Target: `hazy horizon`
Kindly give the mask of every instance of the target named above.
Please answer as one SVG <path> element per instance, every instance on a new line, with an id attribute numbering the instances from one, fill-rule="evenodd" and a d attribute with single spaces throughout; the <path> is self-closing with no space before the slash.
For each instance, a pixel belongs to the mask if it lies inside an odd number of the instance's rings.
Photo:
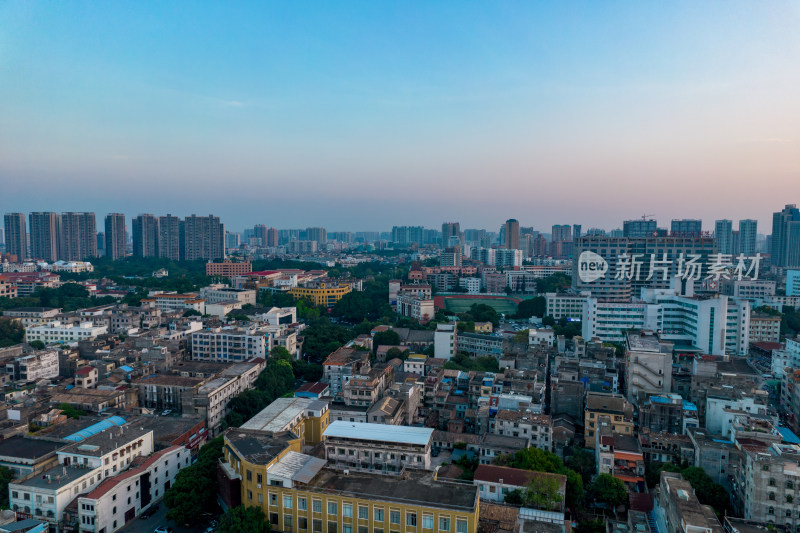
<path id="1" fill-rule="evenodd" d="M 251 3 L 7 2 L 0 7 L 0 211 L 95 211 L 99 227 L 106 212 L 216 215 L 234 232 L 259 223 L 282 228 L 324 226 L 330 231 L 389 230 L 395 224 L 439 228 L 444 221 L 460 221 L 461 227 L 497 230 L 508 217 L 547 233 L 554 223 L 613 229 L 644 214 L 654 214 L 662 227 L 674 218 L 701 218 L 709 231 L 715 219 L 758 219 L 760 234 L 771 232 L 771 214 L 800 199 L 800 3 L 692 2 L 663 3 L 516 3 L 372 2 L 296 4 Z"/>

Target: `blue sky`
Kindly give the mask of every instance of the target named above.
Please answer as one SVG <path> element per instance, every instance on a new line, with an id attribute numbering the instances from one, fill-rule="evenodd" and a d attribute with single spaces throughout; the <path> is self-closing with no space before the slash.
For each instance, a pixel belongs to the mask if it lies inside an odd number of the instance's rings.
<path id="1" fill-rule="evenodd" d="M 794 2 L 362 2 L 8 2 L 0 4 L 0 211 L 67 210 L 218 214 L 232 230 L 260 223 L 283 227 L 325 226 L 332 230 L 385 229 L 397 224 L 439 225 L 443 220 L 461 220 L 462 226 L 496 228 L 508 217 L 544 229 L 557 222 L 616 228 L 626 218 L 654 212 L 665 226 L 670 218 L 702 217 L 709 228 L 715 218 L 758 218 L 765 232 L 772 212 L 800 200 L 800 5 Z"/>

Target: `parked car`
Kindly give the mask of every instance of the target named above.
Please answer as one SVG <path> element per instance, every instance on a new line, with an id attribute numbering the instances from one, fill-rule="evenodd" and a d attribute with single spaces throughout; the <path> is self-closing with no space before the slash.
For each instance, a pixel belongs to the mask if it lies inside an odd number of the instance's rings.
<path id="1" fill-rule="evenodd" d="M 172 533 L 173 529 L 170 527 L 166 526 L 162 526 L 157 528 L 154 530 L 154 533 Z"/>

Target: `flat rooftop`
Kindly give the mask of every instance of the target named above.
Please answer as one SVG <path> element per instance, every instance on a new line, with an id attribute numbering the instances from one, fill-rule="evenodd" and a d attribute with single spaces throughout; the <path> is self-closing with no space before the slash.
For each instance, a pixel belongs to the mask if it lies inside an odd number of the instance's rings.
<path id="1" fill-rule="evenodd" d="M 478 487 L 473 484 L 440 482 L 433 479 L 432 472 L 408 471 L 405 476 L 386 476 L 353 472 L 344 476 L 341 471 L 323 468 L 306 487 L 310 491 L 336 492 L 345 496 L 368 499 L 379 499 L 402 504 L 414 504 L 428 507 L 433 506 L 465 511 L 473 511 L 478 503 Z"/>
<path id="2" fill-rule="evenodd" d="M 121 427 L 115 427 L 108 429 L 77 442 L 71 444 L 63 448 L 62 452 L 71 454 L 100 457 L 130 442 L 138 439 L 151 432 L 151 428 L 146 428 L 128 425 Z"/>
<path id="3" fill-rule="evenodd" d="M 289 445 L 290 441 L 298 437 L 288 431 L 278 434 L 268 433 L 256 430 L 251 430 L 240 428 L 229 428 L 225 433 L 225 439 L 235 450 L 239 455 L 251 463 L 259 465 L 265 465 L 274 459 Z"/>
<path id="4" fill-rule="evenodd" d="M 94 470 L 92 469 L 59 465 L 33 476 L 26 480 L 21 482 L 12 481 L 11 483 L 33 488 L 56 490 L 69 484 L 76 480 L 86 476 L 94 476 Z"/>
<path id="5" fill-rule="evenodd" d="M 316 403 L 321 403 L 320 410 L 325 403 L 319 400 L 300 397 L 302 398 L 278 398 L 240 427 L 243 429 L 249 429 L 263 431 L 279 432 L 285 430 L 287 425 L 291 423 L 295 418 Z"/>
<path id="6" fill-rule="evenodd" d="M 660 353 L 661 349 L 659 341 L 657 336 L 653 334 L 642 334 L 638 333 L 629 333 L 627 336 L 627 341 L 628 349 L 632 351 Z"/>
<path id="7" fill-rule="evenodd" d="M 433 428 L 426 428 L 367 423 L 340 421 L 333 421 L 323 433 L 323 437 L 344 438 L 358 440 L 399 443 L 425 446 L 430 442 L 433 434 Z"/>
<path id="8" fill-rule="evenodd" d="M 280 460 L 268 469 L 268 474 L 273 474 L 296 482 L 305 483 L 309 483 L 326 464 L 326 460 L 293 451 L 288 451 Z"/>
<path id="9" fill-rule="evenodd" d="M 0 441 L 0 457 L 5 458 L 13 458 L 33 460 L 47 455 L 64 446 L 66 444 L 63 443 L 14 436 Z"/>

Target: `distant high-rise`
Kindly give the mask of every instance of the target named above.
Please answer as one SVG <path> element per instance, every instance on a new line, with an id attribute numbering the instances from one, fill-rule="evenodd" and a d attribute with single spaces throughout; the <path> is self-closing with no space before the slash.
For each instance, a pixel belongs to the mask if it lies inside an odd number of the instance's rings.
<path id="1" fill-rule="evenodd" d="M 267 228 L 264 224 L 259 224 L 254 226 L 253 231 L 253 237 L 261 240 L 261 246 L 267 246 Z"/>
<path id="2" fill-rule="evenodd" d="M 306 229 L 306 240 L 311 241 L 316 241 L 320 247 L 324 247 L 327 242 L 327 232 L 325 228 L 319 227 L 310 227 Z"/>
<path id="3" fill-rule="evenodd" d="M 98 256 L 96 237 L 97 230 L 95 212 L 66 212 L 61 214 L 61 229 L 59 259 L 66 261 L 81 261 L 87 258 Z"/>
<path id="4" fill-rule="evenodd" d="M 553 225 L 551 238 L 552 242 L 564 242 L 573 240 L 572 235 L 572 227 L 567 224 L 562 225 Z"/>
<path id="5" fill-rule="evenodd" d="M 96 235 L 96 244 L 98 252 L 98 257 L 105 257 L 105 232 L 98 232 Z"/>
<path id="6" fill-rule="evenodd" d="M 702 232 L 702 221 L 697 219 L 673 219 L 671 222 L 671 233 L 676 236 L 684 236 L 689 237 L 696 236 L 700 236 Z"/>
<path id="7" fill-rule="evenodd" d="M 109 213 L 105 219 L 105 236 L 106 244 L 105 246 L 106 256 L 113 260 L 123 259 L 126 255 L 126 224 L 125 215 L 120 213 Z"/>
<path id="8" fill-rule="evenodd" d="M 724 254 L 734 254 L 733 239 L 732 221 L 727 219 L 723 219 L 715 221 L 715 229 L 714 236 L 718 252 Z"/>
<path id="9" fill-rule="evenodd" d="M 754 256 L 756 253 L 757 231 L 757 221 L 752 219 L 739 220 L 738 248 L 734 251 L 738 254 L 742 254 L 746 256 Z"/>
<path id="10" fill-rule="evenodd" d="M 183 225 L 183 259 L 188 260 L 198 260 L 202 259 L 211 260 L 224 258 L 224 226 L 216 216 L 199 217 L 194 214 L 185 218 Z"/>
<path id="11" fill-rule="evenodd" d="M 29 214 L 30 230 L 31 258 L 51 262 L 58 260 L 59 241 L 60 233 L 60 218 L 58 214 L 53 212 L 33 212 Z"/>
<path id="12" fill-rule="evenodd" d="M 16 255 L 21 260 L 28 258 L 27 247 L 27 233 L 25 217 L 24 213 L 6 213 L 4 217 L 5 239 L 5 245 L 6 253 Z"/>
<path id="13" fill-rule="evenodd" d="M 273 227 L 269 227 L 266 233 L 267 237 L 266 246 L 271 247 L 277 247 L 279 244 L 279 234 L 277 229 Z"/>
<path id="14" fill-rule="evenodd" d="M 657 221 L 654 219 L 638 219 L 634 220 L 627 220 L 623 222 L 623 234 L 622 236 L 631 238 L 650 237 L 658 235 Z"/>
<path id="15" fill-rule="evenodd" d="M 505 223 L 504 227 L 505 229 L 505 237 L 504 244 L 506 249 L 519 249 L 519 237 L 520 233 L 518 220 L 514 219 L 508 219 Z"/>
<path id="16" fill-rule="evenodd" d="M 181 222 L 179 218 L 168 213 L 167 215 L 158 217 L 158 239 L 157 248 L 159 257 L 177 261 L 181 259 L 182 251 Z"/>
<path id="17" fill-rule="evenodd" d="M 240 234 L 236 232 L 225 231 L 225 249 L 232 249 L 240 247 Z"/>
<path id="18" fill-rule="evenodd" d="M 158 256 L 159 225 L 159 219 L 155 216 L 151 214 L 142 214 L 132 219 L 132 231 L 133 255 L 139 257 L 154 257 Z"/>
<path id="19" fill-rule="evenodd" d="M 772 259 L 772 264 L 779 267 L 800 267 L 800 211 L 795 204 L 787 204 L 783 210 L 773 214 L 772 239 L 771 249 Z"/>
<path id="20" fill-rule="evenodd" d="M 582 235 L 582 225 L 578 224 L 573 224 L 573 239 L 577 239 L 581 237 Z"/>
<path id="21" fill-rule="evenodd" d="M 460 229 L 460 223 L 456 222 L 447 222 L 442 224 L 441 247 L 444 249 L 451 245 L 451 237 L 458 237 L 460 241 L 462 237 Z"/>

